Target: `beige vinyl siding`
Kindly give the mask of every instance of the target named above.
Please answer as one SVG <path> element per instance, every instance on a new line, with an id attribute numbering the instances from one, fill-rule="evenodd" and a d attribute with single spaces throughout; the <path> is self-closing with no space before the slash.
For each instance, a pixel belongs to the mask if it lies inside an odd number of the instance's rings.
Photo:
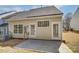
<path id="1" fill-rule="evenodd" d="M 32 23 L 35 24 L 36 28 L 36 36 L 32 38 L 39 39 L 45 39 L 50 40 L 52 37 L 52 33 L 51 26 L 52 22 L 57 22 L 61 23 L 61 21 L 62 17 L 60 16 L 56 17 L 49 18 L 51 17 L 47 18 L 43 17 L 45 18 L 38 18 L 36 19 L 37 18 L 34 19 L 29 20 L 31 19 L 28 20 L 28 19 L 17 21 L 8 21 L 9 25 L 9 31 L 12 32 L 13 37 L 18 38 L 24 38 L 24 27 L 23 29 L 23 33 L 21 34 L 16 34 L 12 31 L 14 31 L 14 25 L 21 24 L 23 24 L 23 27 L 27 25 L 28 23 L 28 25 Z M 47 27 L 38 27 L 38 21 L 49 21 L 49 26 Z M 61 28 L 58 30 L 60 30 L 60 31 L 59 35 L 61 39 Z M 59 26 L 61 27 L 61 25 Z"/>
<path id="2" fill-rule="evenodd" d="M 50 20 L 51 19 L 44 19 L 46 18 L 38 20 L 37 20 L 37 24 L 38 22 L 39 21 L 49 21 L 49 26 L 45 27 L 38 27 L 38 24 L 37 25 L 37 27 L 36 31 L 37 35 L 36 39 L 49 39 L 50 41 L 51 36 L 50 38 L 51 33 L 50 29 L 51 31 Z"/>
<path id="3" fill-rule="evenodd" d="M 25 21 L 21 21 L 17 22 L 19 21 L 9 22 L 9 31 L 12 32 L 13 37 L 18 38 L 24 38 L 24 26 L 25 26 L 31 23 L 35 23 L 36 22 L 32 20 L 29 20 Z M 14 25 L 19 25 L 17 24 L 22 24 L 23 26 L 23 33 L 19 34 L 21 33 L 16 33 L 18 34 L 14 33 Z"/>

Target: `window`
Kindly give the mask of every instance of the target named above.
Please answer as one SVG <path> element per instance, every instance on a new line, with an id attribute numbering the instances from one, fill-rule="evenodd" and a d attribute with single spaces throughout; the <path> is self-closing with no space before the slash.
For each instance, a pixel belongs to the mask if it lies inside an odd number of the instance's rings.
<path id="1" fill-rule="evenodd" d="M 14 33 L 23 33 L 23 25 L 19 24 L 20 25 L 14 25 Z"/>
<path id="2" fill-rule="evenodd" d="M 38 21 L 38 27 L 48 27 L 49 25 L 49 21 Z"/>

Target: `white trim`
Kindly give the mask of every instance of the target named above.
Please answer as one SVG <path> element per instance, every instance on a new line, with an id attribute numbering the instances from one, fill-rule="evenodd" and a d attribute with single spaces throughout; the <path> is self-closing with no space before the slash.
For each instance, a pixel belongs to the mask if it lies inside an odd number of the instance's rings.
<path id="1" fill-rule="evenodd" d="M 36 20 L 36 22 L 41 21 L 49 21 L 50 23 L 50 19 L 45 19 L 47 18 L 43 19 Z"/>
<path id="2" fill-rule="evenodd" d="M 59 37 L 55 37 L 53 37 L 53 24 L 58 24 L 58 28 L 59 28 L 58 31 L 58 36 L 60 35 L 60 30 L 59 29 L 60 29 L 59 25 L 60 27 L 60 22 L 51 22 L 51 34 L 52 32 L 51 38 L 54 39 L 59 39 Z"/>

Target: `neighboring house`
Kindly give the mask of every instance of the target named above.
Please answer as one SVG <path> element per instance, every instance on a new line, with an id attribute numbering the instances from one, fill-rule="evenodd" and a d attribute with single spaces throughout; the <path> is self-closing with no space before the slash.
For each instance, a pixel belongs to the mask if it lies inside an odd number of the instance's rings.
<path id="1" fill-rule="evenodd" d="M 61 40 L 62 38 L 62 19 L 63 13 L 54 6 L 50 6 L 46 7 L 43 7 L 34 9 L 27 11 L 20 12 L 16 14 L 8 19 L 7 18 L 9 26 L 9 30 L 12 34 L 14 39 L 15 38 L 25 38 L 40 39 L 55 40 Z"/>
<path id="2" fill-rule="evenodd" d="M 8 23 L 3 23 L 5 24 L 1 24 L 0 27 L 0 40 L 4 41 L 4 40 L 8 39 Z"/>
<path id="3" fill-rule="evenodd" d="M 72 29 L 78 31 L 79 31 L 79 6 L 76 11 L 72 17 L 70 24 L 71 28 Z"/>
<path id="4" fill-rule="evenodd" d="M 15 12 L 10 11 L 10 12 L 1 13 L 0 16 L 0 40 L 4 40 L 3 41 L 7 39 L 8 39 L 9 32 L 8 29 L 8 24 L 6 20 L 6 18 L 11 16 L 11 15 L 15 13 Z"/>

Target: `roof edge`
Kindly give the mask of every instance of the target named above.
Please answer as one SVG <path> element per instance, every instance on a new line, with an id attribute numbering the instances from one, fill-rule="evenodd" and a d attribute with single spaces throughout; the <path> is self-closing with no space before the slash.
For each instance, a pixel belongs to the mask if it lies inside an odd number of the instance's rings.
<path id="1" fill-rule="evenodd" d="M 46 16 L 57 15 L 63 15 L 63 13 L 59 13 L 61 14 L 51 14 L 45 15 L 33 16 L 29 16 L 25 18 L 37 17 Z"/>

